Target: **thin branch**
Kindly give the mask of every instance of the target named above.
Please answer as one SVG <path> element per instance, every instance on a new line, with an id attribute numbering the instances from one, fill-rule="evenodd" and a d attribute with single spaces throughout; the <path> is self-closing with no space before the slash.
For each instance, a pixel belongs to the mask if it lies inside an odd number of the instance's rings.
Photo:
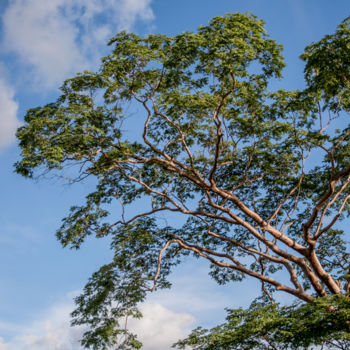
<path id="1" fill-rule="evenodd" d="M 285 285 L 281 283 L 270 277 L 262 275 L 257 272 L 251 270 L 239 263 L 239 261 L 227 254 L 219 253 L 206 248 L 195 245 L 188 244 L 181 239 L 168 240 L 169 244 L 166 246 L 168 247 L 170 243 L 176 243 L 183 247 L 185 249 L 192 251 L 202 257 L 207 259 L 215 265 L 222 267 L 229 268 L 241 272 L 258 279 L 266 282 L 275 286 L 277 290 L 285 291 L 290 294 L 294 295 L 303 300 L 310 303 L 314 299 L 309 294 L 304 291 L 296 290 Z M 233 263 L 226 263 L 213 258 L 213 256 L 217 257 L 226 258 Z"/>
<path id="2" fill-rule="evenodd" d="M 341 215 L 342 212 L 347 202 L 350 197 L 350 194 L 346 196 L 342 204 L 337 213 L 333 218 L 329 224 L 321 230 L 318 231 L 320 232 L 316 232 L 313 238 L 313 240 L 317 240 L 321 235 L 329 230 L 336 222 Z"/>
<path id="3" fill-rule="evenodd" d="M 213 184 L 213 177 L 215 172 L 217 168 L 218 161 L 220 154 L 220 146 L 223 134 L 222 132 L 221 125 L 221 121 L 219 115 L 222 107 L 226 98 L 231 92 L 230 91 L 225 94 L 221 96 L 221 99 L 214 113 L 213 119 L 217 129 L 216 138 L 215 149 L 215 153 L 214 160 L 212 168 L 209 173 L 209 177 L 208 178 L 209 182 Z"/>
<path id="4" fill-rule="evenodd" d="M 333 194 L 335 190 L 335 188 L 337 184 L 340 180 L 341 178 L 350 174 L 350 165 L 346 167 L 336 175 L 332 177 L 329 183 L 328 189 L 323 195 L 317 203 L 312 212 L 312 213 L 307 222 L 302 225 L 303 227 L 304 234 L 306 238 L 309 241 L 307 238 L 309 236 L 311 227 L 314 223 L 322 207 L 326 204 Z"/>

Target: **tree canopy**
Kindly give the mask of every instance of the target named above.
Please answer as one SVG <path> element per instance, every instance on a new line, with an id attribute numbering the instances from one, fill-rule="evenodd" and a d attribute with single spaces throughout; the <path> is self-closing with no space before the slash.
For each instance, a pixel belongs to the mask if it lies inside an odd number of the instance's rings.
<path id="1" fill-rule="evenodd" d="M 343 20 L 335 33 L 309 45 L 301 56 L 305 64 L 305 90 L 276 89 L 285 64 L 281 53 L 282 47 L 269 37 L 264 28 L 264 22 L 251 14 L 236 13 L 213 18 L 207 26 L 201 26 L 197 32 L 187 32 L 174 36 L 153 34 L 143 37 L 122 31 L 110 40 L 111 54 L 103 58 L 98 72 L 83 72 L 64 82 L 61 96 L 54 102 L 27 111 L 24 125 L 17 132 L 23 154 L 15 166 L 18 173 L 29 178 L 49 173 L 56 175 L 68 174 L 73 183 L 94 177 L 96 186 L 82 206 L 73 206 L 57 232 L 58 239 L 65 246 L 78 249 L 89 234 L 99 237 L 110 236 L 114 259 L 93 274 L 81 295 L 76 300 L 77 308 L 73 314 L 73 324 L 90 326 L 81 343 L 86 347 L 103 349 L 120 344 L 123 349 L 141 347 L 140 342 L 119 323 L 125 317 L 141 317 L 136 305 L 144 300 L 147 292 L 169 287 L 168 276 L 172 268 L 189 255 L 208 260 L 210 264 L 210 274 L 219 284 L 235 282 L 251 276 L 260 282 L 263 304 L 254 304 L 249 311 L 229 311 L 228 323 L 210 331 L 197 331 L 183 342 L 197 349 L 223 349 L 218 334 L 230 335 L 232 349 L 260 349 L 254 341 L 256 327 L 247 327 L 257 314 L 265 315 L 268 310 L 275 321 L 266 330 L 281 328 L 278 332 L 262 335 L 280 342 L 282 334 L 289 346 L 294 346 L 284 327 L 308 310 L 320 310 L 327 303 L 327 310 L 342 310 L 348 305 L 350 254 L 345 228 L 350 215 L 350 129 L 349 120 L 350 98 L 350 18 Z M 276 291 L 288 293 L 303 303 L 287 308 L 273 304 Z M 339 322 L 324 336 L 342 341 L 349 336 L 349 323 Z M 245 341 L 238 334 L 244 328 L 252 331 Z M 338 311 L 326 315 L 341 315 L 343 321 L 350 314 Z M 318 341 L 313 337 L 299 346 L 307 346 Z M 211 348 L 205 337 L 218 338 Z M 295 326 L 296 335 L 305 326 Z M 265 343 L 265 349 L 277 349 Z"/>

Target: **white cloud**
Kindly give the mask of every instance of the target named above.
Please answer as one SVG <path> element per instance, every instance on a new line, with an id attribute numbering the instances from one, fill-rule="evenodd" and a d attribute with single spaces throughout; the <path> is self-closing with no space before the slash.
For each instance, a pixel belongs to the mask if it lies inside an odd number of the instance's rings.
<path id="1" fill-rule="evenodd" d="M 144 22 L 150 21 L 154 19 L 154 15 L 152 10 L 150 6 L 151 0 L 120 0 L 119 16 L 119 20 L 118 29 L 125 29 L 130 30 L 136 21 L 137 20 L 146 21 Z"/>
<path id="2" fill-rule="evenodd" d="M 146 303 L 139 307 L 144 317 L 138 320 L 132 319 L 129 324 L 131 329 L 138 337 L 144 345 L 143 350 L 162 350 L 171 349 L 171 345 L 181 338 L 184 338 L 190 329 L 188 329 L 195 321 L 194 317 L 188 313 L 181 313 L 172 311 L 157 303 Z"/>
<path id="3" fill-rule="evenodd" d="M 24 64 L 33 67 L 33 75 L 36 79 L 36 83 L 44 84 L 50 86 L 54 85 L 73 70 L 77 69 L 79 65 L 86 65 L 85 59 L 74 41 L 78 34 L 78 30 L 70 20 L 66 18 L 61 14 L 60 7 L 64 1 L 60 0 L 38 0 L 32 1 L 18 0 L 11 2 L 3 16 L 4 30 L 4 45 L 7 50 L 16 53 Z"/>
<path id="4" fill-rule="evenodd" d="M 3 22 L 4 36 L 3 46 L 5 51 L 15 53 L 20 60 L 22 67 L 31 69 L 31 78 L 37 86 L 49 88 L 57 87 L 68 75 L 84 69 L 88 69 L 95 64 L 105 46 L 107 39 L 122 29 L 131 30 L 137 21 L 150 22 L 154 17 L 150 4 L 152 0 L 48 0 L 13 0 L 7 8 L 2 17 Z"/>
<path id="5" fill-rule="evenodd" d="M 64 301 L 56 304 L 51 308 L 38 320 L 18 331 L 18 325 L 12 325 L 0 322 L 0 332 L 16 329 L 18 334 L 7 342 L 0 338 L 0 350 L 82 350 L 79 341 L 84 331 L 83 327 L 70 327 L 70 313 L 73 309 L 72 296 L 72 292 Z M 146 303 L 140 306 L 144 317 L 139 320 L 129 320 L 129 326 L 130 330 L 138 334 L 140 339 L 144 345 L 143 350 L 164 350 L 171 349 L 171 345 L 186 334 L 190 325 L 195 321 L 194 317 L 187 313 L 181 313 L 172 311 L 157 303 Z"/>
<path id="6" fill-rule="evenodd" d="M 150 4 L 152 0 L 88 0 L 12 0 L 2 15 L 3 33 L 2 51 L 15 54 L 19 64 L 16 68 L 17 78 L 22 86 L 34 87 L 43 91 L 53 88 L 57 88 L 67 77 L 85 69 L 96 69 L 101 52 L 105 50 L 107 39 L 122 29 L 131 30 L 137 21 L 149 23 L 154 17 Z M 0 62 L 0 151 L 15 141 L 15 131 L 21 125 L 17 117 L 18 103 L 14 100 L 15 91 L 3 77 L 4 70 Z"/>
<path id="7" fill-rule="evenodd" d="M 0 151 L 8 146 L 15 141 L 15 133 L 20 124 L 19 120 L 17 118 L 18 103 L 14 99 L 14 91 L 12 88 L 4 79 L 0 78 Z M 1 65 L 0 70 L 1 72 Z"/>

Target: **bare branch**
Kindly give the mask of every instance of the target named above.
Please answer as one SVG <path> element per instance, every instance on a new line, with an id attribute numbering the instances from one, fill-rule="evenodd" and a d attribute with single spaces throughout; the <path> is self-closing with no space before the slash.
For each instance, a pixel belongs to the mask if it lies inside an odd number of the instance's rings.
<path id="1" fill-rule="evenodd" d="M 326 204 L 333 194 L 335 190 L 335 188 L 337 184 L 340 180 L 341 178 L 350 174 L 350 165 L 346 167 L 336 175 L 332 177 L 329 183 L 328 189 L 320 199 L 314 208 L 310 217 L 307 222 L 303 224 L 303 229 L 306 240 L 310 241 L 306 238 L 309 236 L 311 227 L 314 223 L 322 207 Z"/>
<path id="2" fill-rule="evenodd" d="M 321 235 L 329 230 L 336 222 L 341 215 L 342 212 L 347 202 L 350 197 L 350 193 L 349 195 L 347 195 L 343 201 L 343 202 L 337 213 L 333 218 L 329 224 L 321 230 L 320 230 L 314 234 L 313 240 L 317 240 Z"/>

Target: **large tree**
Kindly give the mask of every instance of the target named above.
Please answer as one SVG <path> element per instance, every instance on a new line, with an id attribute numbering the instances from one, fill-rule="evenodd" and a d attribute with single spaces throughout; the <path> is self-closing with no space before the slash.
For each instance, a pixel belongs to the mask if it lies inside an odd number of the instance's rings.
<path id="1" fill-rule="evenodd" d="M 289 91 L 277 88 L 284 64 L 280 46 L 266 34 L 263 22 L 252 15 L 237 13 L 215 18 L 196 32 L 185 32 L 176 36 L 152 35 L 141 37 L 131 33 L 121 32 L 111 39 L 112 53 L 103 59 L 99 72 L 84 72 L 64 82 L 61 95 L 55 102 L 27 111 L 24 125 L 17 132 L 23 155 L 15 170 L 26 178 L 49 173 L 69 177 L 73 183 L 94 177 L 96 186 L 82 206 L 73 206 L 57 232 L 58 239 L 65 246 L 78 249 L 89 234 L 99 237 L 110 236 L 114 259 L 92 275 L 81 296 L 76 299 L 77 307 L 73 314 L 73 324 L 86 324 L 90 327 L 83 340 L 84 346 L 102 350 L 122 342 L 124 349 L 140 346 L 135 337 L 118 324 L 123 317 L 140 317 L 137 306 L 149 291 L 169 287 L 168 276 L 172 268 L 190 254 L 210 261 L 210 275 L 220 284 L 252 277 L 259 281 L 265 302 L 273 303 L 276 290 L 287 293 L 307 304 L 316 305 L 315 300 L 349 293 L 348 273 L 350 266 L 350 256 L 344 230 L 350 213 L 350 130 L 349 123 L 350 95 L 350 18 L 338 26 L 336 33 L 308 46 L 301 57 L 305 62 L 306 89 Z M 335 306 L 327 306 L 327 310 L 333 310 L 346 302 L 342 301 Z M 348 324 L 338 331 L 346 337 Z"/>

